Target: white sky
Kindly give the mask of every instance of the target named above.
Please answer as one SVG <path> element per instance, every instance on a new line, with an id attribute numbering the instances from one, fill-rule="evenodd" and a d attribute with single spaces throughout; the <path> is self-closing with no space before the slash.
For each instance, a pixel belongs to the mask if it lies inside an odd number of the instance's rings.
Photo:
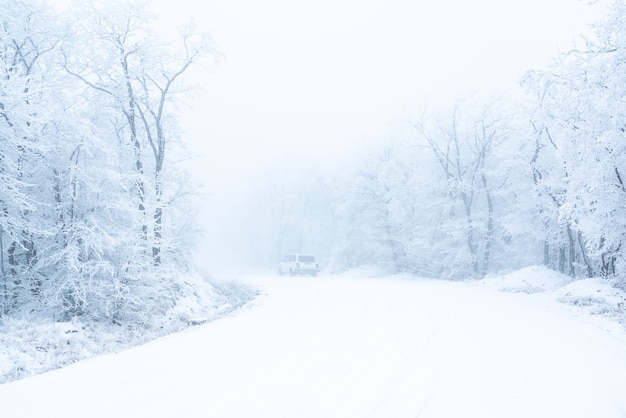
<path id="1" fill-rule="evenodd" d="M 362 142 L 384 138 L 389 120 L 403 116 L 411 106 L 429 102 L 451 102 L 457 96 L 477 91 L 505 89 L 513 85 L 527 70 L 546 66 L 556 55 L 558 50 L 569 51 L 575 39 L 604 14 L 610 0 L 601 0 L 592 5 L 586 0 L 298 0 L 209 0 L 200 4 L 195 0 L 153 0 L 157 10 L 164 14 L 164 24 L 179 23 L 193 17 L 202 29 L 210 31 L 226 57 L 213 73 L 202 77 L 207 89 L 197 99 L 187 127 L 197 154 L 207 155 L 202 161 L 203 175 L 213 193 L 225 185 L 230 192 L 234 183 L 245 194 L 241 185 L 268 168 L 289 161 L 302 161 L 312 154 L 316 160 L 341 158 Z"/>
<path id="2" fill-rule="evenodd" d="M 174 3 L 162 0 L 164 4 L 176 4 L 176 9 L 167 11 L 167 19 L 185 20 L 193 16 L 203 29 L 210 30 L 226 57 L 217 70 L 206 78 L 207 90 L 194 106 L 200 139 L 207 142 L 207 152 L 220 155 L 213 162 L 231 162 L 237 167 L 248 163 L 242 155 L 271 160 L 278 154 L 285 158 L 322 149 L 324 154 L 337 154 L 367 138 L 383 137 L 388 120 L 404 115 L 411 105 L 452 100 L 456 95 L 481 90 L 502 89 L 515 83 L 526 70 L 544 66 L 555 56 L 558 49 L 567 50 L 578 35 L 587 30 L 587 25 L 603 14 L 607 0 L 590 5 L 586 1 L 570 0 L 325 0 L 305 1 L 283 0 L 210 0 L 199 6 L 196 0 L 178 0 Z"/>
<path id="3" fill-rule="evenodd" d="M 610 0 L 221 0 L 147 0 L 162 17 L 163 30 L 194 19 L 201 30 L 211 32 L 226 58 L 212 74 L 201 76 L 207 89 L 193 101 L 194 111 L 188 115 L 187 129 L 197 152 L 209 155 L 207 165 L 216 168 L 226 166 L 242 170 L 247 166 L 274 164 L 277 156 L 286 159 L 312 154 L 327 156 L 343 155 L 360 142 L 384 137 L 388 122 L 405 114 L 413 104 L 452 102 L 455 97 L 477 91 L 502 90 L 515 84 L 526 70 L 546 66 L 559 50 L 568 50 L 579 35 L 588 30 L 588 25 L 602 17 Z M 70 0 L 53 0 L 54 5 L 68 4 Z"/>

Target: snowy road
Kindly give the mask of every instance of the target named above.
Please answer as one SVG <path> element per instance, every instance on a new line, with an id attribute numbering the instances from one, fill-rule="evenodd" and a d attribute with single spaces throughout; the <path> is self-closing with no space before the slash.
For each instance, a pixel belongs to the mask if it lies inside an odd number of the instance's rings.
<path id="1" fill-rule="evenodd" d="M 4 418 L 31 417 L 210 417 L 228 418 L 253 417 L 289 418 L 312 417 L 478 417 L 553 417 L 626 417 L 626 345 L 623 334 L 613 334 L 589 321 L 575 320 L 564 311 L 540 303 L 524 294 L 507 294 L 456 283 L 391 279 L 249 277 L 244 279 L 261 287 L 261 297 L 233 316 L 117 354 L 99 357 L 53 372 L 0 386 L 0 415 Z"/>

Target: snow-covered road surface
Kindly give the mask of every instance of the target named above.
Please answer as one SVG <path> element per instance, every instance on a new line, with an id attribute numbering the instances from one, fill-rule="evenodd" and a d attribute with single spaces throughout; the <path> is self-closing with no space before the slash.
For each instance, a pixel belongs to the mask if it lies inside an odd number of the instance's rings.
<path id="1" fill-rule="evenodd" d="M 0 386 L 0 414 L 3 418 L 32 417 L 214 417 L 219 418 L 382 417 L 468 417 L 485 418 L 626 417 L 626 344 L 623 332 L 604 328 L 595 321 L 576 319 L 563 310 L 540 302 L 524 294 L 507 294 L 460 283 L 399 279 L 365 279 L 338 277 L 288 278 L 257 276 L 244 279 L 260 287 L 262 296 L 232 316 L 120 353 L 93 358 L 56 371 Z"/>

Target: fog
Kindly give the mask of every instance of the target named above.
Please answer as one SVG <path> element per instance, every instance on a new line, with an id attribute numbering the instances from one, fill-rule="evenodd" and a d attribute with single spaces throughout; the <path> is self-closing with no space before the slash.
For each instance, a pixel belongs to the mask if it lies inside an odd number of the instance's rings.
<path id="1" fill-rule="evenodd" d="M 348 278 L 386 278 L 375 282 L 392 293 L 373 291 L 362 307 L 377 299 L 393 307 L 404 290 L 383 282 L 427 283 L 407 277 L 457 280 L 514 292 L 536 292 L 620 321 L 624 318 L 626 263 L 626 89 L 626 0 L 587 3 L 564 1 L 549 8 L 539 2 L 506 7 L 494 2 L 418 4 L 406 2 L 267 3 L 212 1 L 200 9 L 191 2 L 77 0 L 51 4 L 30 1 L 0 2 L 3 19 L 0 99 L 0 336 L 0 380 L 14 379 L 208 322 L 263 294 L 260 309 L 276 295 L 265 325 L 275 324 L 274 315 L 307 303 L 292 297 L 294 291 L 317 298 L 318 289 L 342 312 L 359 312 L 358 303 L 344 303 L 358 285 L 352 279 L 343 297 L 328 287 Z M 280 273 L 318 275 L 316 280 L 279 279 Z M 177 34 L 175 28 L 194 17 L 196 29 Z M 378 315 L 384 329 L 396 319 Z M 587 24 L 604 17 L 591 32 Z M 214 43 L 206 42 L 205 31 L 213 34 Z M 407 347 L 425 345 L 411 340 Z"/>
<path id="2" fill-rule="evenodd" d="M 191 102 L 192 108 L 184 117 L 184 128 L 195 160 L 194 167 L 207 195 L 201 206 L 201 218 L 206 230 L 197 258 L 207 270 L 231 264 L 239 268 L 248 262 L 269 267 L 273 264 L 271 252 L 262 253 L 257 222 L 266 222 L 259 212 L 259 202 L 275 199 L 276 188 L 287 183 L 317 180 L 339 182 L 333 176 L 363 157 L 363 149 L 370 149 L 391 136 L 397 124 L 416 106 L 448 104 L 474 92 L 510 95 L 526 70 L 546 67 L 561 51 L 568 51 L 592 23 L 605 13 L 607 3 L 566 0 L 547 2 L 539 0 L 509 3 L 494 0 L 419 2 L 403 0 L 294 2 L 274 0 L 264 2 L 217 0 L 205 4 L 200 11 L 195 1 L 179 0 L 173 10 L 163 2 L 153 3 L 166 27 L 194 18 L 200 29 L 210 31 L 223 56 L 219 63 L 198 77 L 203 89 Z M 321 243 L 299 243 L 295 251 Z M 329 231 L 319 231 L 326 238 Z M 318 253 L 320 248 L 306 248 Z"/>

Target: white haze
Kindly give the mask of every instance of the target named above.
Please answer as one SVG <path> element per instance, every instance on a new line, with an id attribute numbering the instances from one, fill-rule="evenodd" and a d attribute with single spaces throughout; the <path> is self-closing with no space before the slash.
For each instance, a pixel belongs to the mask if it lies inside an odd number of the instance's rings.
<path id="1" fill-rule="evenodd" d="M 538 0 L 511 3 L 494 0 L 463 1 L 357 0 L 294 2 L 286 0 L 213 0 L 200 6 L 194 0 L 149 0 L 161 32 L 172 35 L 191 21 L 198 30 L 210 33 L 223 55 L 218 65 L 209 65 L 209 72 L 199 70 L 195 86 L 203 86 L 203 90 L 195 93 L 183 118 L 184 139 L 193 157 L 192 166 L 207 195 L 200 205 L 201 222 L 207 232 L 197 258 L 206 269 L 240 262 L 248 247 L 245 223 L 254 220 L 254 208 L 278 178 L 285 179 L 315 176 L 327 178 L 359 158 L 359 152 L 387 138 L 394 122 L 403 118 L 414 106 L 448 104 L 475 92 L 512 95 L 521 76 L 528 70 L 547 66 L 562 52 L 570 50 L 607 11 L 608 1 L 555 0 L 548 3 Z M 70 4 L 70 0 L 55 1 L 58 7 Z"/>
<path id="2" fill-rule="evenodd" d="M 212 260 L 241 259 L 242 216 L 249 213 L 255 199 L 250 196 L 262 192 L 271 177 L 289 177 L 293 168 L 312 167 L 317 174 L 349 164 L 358 149 L 385 138 L 391 120 L 402 118 L 413 105 L 453 102 L 456 98 L 477 91 L 505 91 L 515 87 L 520 77 L 529 69 L 545 67 L 562 50 L 568 50 L 606 10 L 605 2 L 590 3 L 576 0 L 505 2 L 492 0 L 431 2 L 399 0 L 294 2 L 275 0 L 265 2 L 217 0 L 206 3 L 201 9 L 192 0 L 179 0 L 172 9 L 169 2 L 155 2 L 155 10 L 162 15 L 164 28 L 193 18 L 201 29 L 210 31 L 225 56 L 221 63 L 201 79 L 206 88 L 193 102 L 193 111 L 186 115 L 186 129 L 205 190 L 210 196 L 202 205 L 202 219 L 209 232 L 199 259 L 205 262 L 207 253 L 218 254 Z"/>

